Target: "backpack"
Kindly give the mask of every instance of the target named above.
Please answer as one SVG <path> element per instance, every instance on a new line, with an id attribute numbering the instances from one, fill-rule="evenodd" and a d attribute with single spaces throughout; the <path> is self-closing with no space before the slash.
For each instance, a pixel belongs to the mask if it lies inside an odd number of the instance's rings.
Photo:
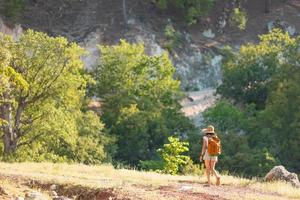
<path id="1" fill-rule="evenodd" d="M 210 156 L 217 156 L 221 154 L 221 142 L 219 138 L 217 138 L 219 137 L 215 135 L 213 136 L 208 138 L 208 144 L 207 151 Z"/>

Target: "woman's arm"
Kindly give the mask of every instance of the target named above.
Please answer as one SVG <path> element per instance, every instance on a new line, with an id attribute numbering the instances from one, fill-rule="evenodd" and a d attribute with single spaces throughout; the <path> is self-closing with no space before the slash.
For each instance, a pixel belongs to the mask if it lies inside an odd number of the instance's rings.
<path id="1" fill-rule="evenodd" d="M 204 153 L 205 153 L 206 147 L 206 141 L 204 137 L 203 136 L 202 147 L 201 152 L 199 156 L 199 160 L 202 161 Z"/>

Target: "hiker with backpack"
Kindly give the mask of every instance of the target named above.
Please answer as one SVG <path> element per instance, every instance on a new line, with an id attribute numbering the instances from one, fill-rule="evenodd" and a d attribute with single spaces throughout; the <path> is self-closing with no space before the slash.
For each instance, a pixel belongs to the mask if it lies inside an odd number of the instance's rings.
<path id="1" fill-rule="evenodd" d="M 211 175 L 216 177 L 216 185 L 219 186 L 220 184 L 220 176 L 216 170 L 215 171 L 215 166 L 218 160 L 218 155 L 220 155 L 221 151 L 221 142 L 214 130 L 214 126 L 209 126 L 201 131 L 204 133 L 201 153 L 199 157 L 201 163 L 204 159 L 205 164 L 207 179 L 209 187 L 211 184 L 211 178 L 210 180 Z"/>

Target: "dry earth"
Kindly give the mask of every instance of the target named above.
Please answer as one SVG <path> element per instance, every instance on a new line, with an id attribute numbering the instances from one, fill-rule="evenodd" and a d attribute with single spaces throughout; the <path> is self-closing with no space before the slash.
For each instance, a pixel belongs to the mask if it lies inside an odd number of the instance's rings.
<path id="1" fill-rule="evenodd" d="M 14 176 L 12 175 L 8 176 L 1 174 L 0 179 L 1 186 L 0 193 L 0 198 L 3 200 L 11 200 L 18 196 L 25 196 L 26 193 L 30 191 L 39 191 L 41 192 L 50 198 L 50 189 L 51 185 L 56 184 L 57 188 L 56 192 L 60 195 L 68 197 L 72 199 L 87 200 L 142 200 L 146 199 L 153 200 L 151 199 L 170 200 L 215 200 L 238 199 L 243 199 L 245 196 L 248 199 L 263 199 L 284 200 L 289 199 L 281 195 L 275 193 L 265 192 L 244 187 L 236 187 L 228 185 L 223 185 L 219 187 L 215 186 L 208 187 L 206 184 L 194 182 L 180 182 L 158 187 L 154 186 L 140 185 L 128 185 L 124 182 L 124 188 L 92 188 L 80 185 L 60 184 L 39 181 L 34 179 L 27 178 L 20 176 Z"/>

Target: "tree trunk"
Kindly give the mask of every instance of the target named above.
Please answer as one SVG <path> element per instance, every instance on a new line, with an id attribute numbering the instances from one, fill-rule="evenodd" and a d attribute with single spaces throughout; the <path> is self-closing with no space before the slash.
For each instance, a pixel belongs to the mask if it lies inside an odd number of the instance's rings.
<path id="1" fill-rule="evenodd" d="M 270 12 L 271 4 L 271 0 L 265 0 L 265 13 L 269 13 Z"/>
<path id="2" fill-rule="evenodd" d="M 5 124 L 2 125 L 3 135 L 4 153 L 5 156 L 16 149 L 16 141 L 15 143 L 16 136 L 13 131 L 12 109 L 12 104 L 9 100 L 9 95 L 8 93 L 4 93 L 3 95 L 4 99 L 4 102 L 1 107 L 1 117 L 4 121 L 5 119 Z"/>

